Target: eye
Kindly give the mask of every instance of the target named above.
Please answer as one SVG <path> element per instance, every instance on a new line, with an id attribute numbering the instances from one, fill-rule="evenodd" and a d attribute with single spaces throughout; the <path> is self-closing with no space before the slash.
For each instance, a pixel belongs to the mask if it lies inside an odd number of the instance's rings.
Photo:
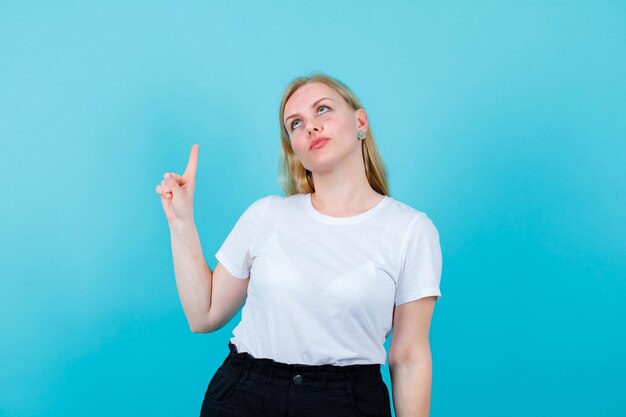
<path id="1" fill-rule="evenodd" d="M 318 111 L 319 113 L 320 109 L 325 108 L 329 110 L 330 110 L 330 107 L 329 107 L 325 105 L 322 105 L 318 107 Z"/>
<path id="2" fill-rule="evenodd" d="M 299 121 L 301 120 L 297 119 L 293 121 L 290 126 L 292 131 L 293 130 L 298 126 L 295 126 L 296 121 L 297 122 L 301 122 Z"/>
<path id="3" fill-rule="evenodd" d="M 331 108 L 325 105 L 322 105 L 318 107 L 318 114 L 326 113 L 329 110 L 331 110 Z M 293 130 L 297 128 L 299 126 L 295 124 L 300 122 L 300 120 L 299 119 L 295 119 L 291 124 L 290 126 L 291 130 Z M 328 109 L 325 111 L 319 111 L 322 109 Z"/>

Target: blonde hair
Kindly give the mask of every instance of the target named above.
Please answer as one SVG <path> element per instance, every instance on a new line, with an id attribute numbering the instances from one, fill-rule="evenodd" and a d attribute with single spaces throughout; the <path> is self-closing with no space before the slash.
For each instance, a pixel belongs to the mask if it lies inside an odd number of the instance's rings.
<path id="1" fill-rule="evenodd" d="M 281 137 L 281 152 L 279 166 L 279 180 L 281 187 L 287 196 L 300 193 L 310 193 L 315 191 L 314 183 L 311 172 L 304 168 L 292 149 L 289 135 L 283 122 L 285 104 L 295 91 L 306 84 L 317 82 L 323 83 L 332 88 L 343 97 L 348 104 L 355 110 L 361 109 L 362 105 L 354 93 L 342 82 L 324 73 L 316 72 L 311 75 L 298 77 L 292 80 L 286 88 L 280 103 L 279 112 L 279 121 Z M 361 140 L 362 144 L 365 172 L 369 184 L 375 191 L 383 195 L 389 195 L 386 170 L 376 145 L 370 122 L 365 139 Z"/>

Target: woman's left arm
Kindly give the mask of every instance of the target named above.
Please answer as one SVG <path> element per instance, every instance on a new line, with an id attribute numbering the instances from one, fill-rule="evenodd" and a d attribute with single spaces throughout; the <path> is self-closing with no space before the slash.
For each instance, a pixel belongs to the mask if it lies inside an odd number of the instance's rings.
<path id="1" fill-rule="evenodd" d="M 394 310 L 392 339 L 389 352 L 389 366 L 392 385 L 392 393 L 396 417 L 428 417 L 430 410 L 432 375 L 432 360 L 429 339 L 429 331 L 436 297 L 430 296 L 396 306 Z"/>

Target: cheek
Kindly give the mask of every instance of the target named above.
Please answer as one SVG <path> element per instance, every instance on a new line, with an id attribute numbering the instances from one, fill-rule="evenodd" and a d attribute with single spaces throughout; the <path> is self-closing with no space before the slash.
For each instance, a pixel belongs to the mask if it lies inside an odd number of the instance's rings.
<path id="1" fill-rule="evenodd" d="M 336 132 L 342 134 L 350 134 L 355 128 L 355 126 L 352 118 L 342 114 L 332 118 L 326 121 L 327 127 L 330 128 Z"/>
<path id="2" fill-rule="evenodd" d="M 339 127 L 342 131 L 343 132 L 353 132 L 356 128 L 354 124 L 353 120 L 349 119 L 350 118 L 347 118 L 343 119 L 339 126 Z"/>
<path id="3" fill-rule="evenodd" d="M 301 154 L 306 150 L 305 148 L 307 145 L 307 140 L 301 135 L 296 132 L 294 132 L 290 137 L 290 141 L 292 148 L 296 154 Z"/>

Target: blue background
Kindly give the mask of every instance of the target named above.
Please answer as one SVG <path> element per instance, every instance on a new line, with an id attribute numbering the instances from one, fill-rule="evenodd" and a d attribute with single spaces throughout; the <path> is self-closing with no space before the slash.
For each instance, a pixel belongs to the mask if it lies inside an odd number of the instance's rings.
<path id="1" fill-rule="evenodd" d="M 439 230 L 444 258 L 441 300 L 437 303 L 430 332 L 434 362 L 431 416 L 624 416 L 626 412 L 626 307 L 626 192 L 626 5 L 623 1 L 415 2 L 234 2 L 230 4 L 194 1 L 0 2 L 0 156 L 3 178 L 0 224 L 0 416 L 196 416 L 207 384 L 227 353 L 227 342 L 240 314 L 217 334 L 191 334 L 176 291 L 167 223 L 155 188 L 166 171 L 183 173 L 192 144 L 200 143 L 194 215 L 208 265 L 215 268 L 214 254 L 246 206 L 264 194 L 282 194 L 276 177 L 279 151 L 277 106 L 284 87 L 296 76 L 322 70 L 347 83 L 363 101 L 389 173 L 392 196 L 428 214 Z M 387 366 L 382 375 L 391 386 Z"/>

